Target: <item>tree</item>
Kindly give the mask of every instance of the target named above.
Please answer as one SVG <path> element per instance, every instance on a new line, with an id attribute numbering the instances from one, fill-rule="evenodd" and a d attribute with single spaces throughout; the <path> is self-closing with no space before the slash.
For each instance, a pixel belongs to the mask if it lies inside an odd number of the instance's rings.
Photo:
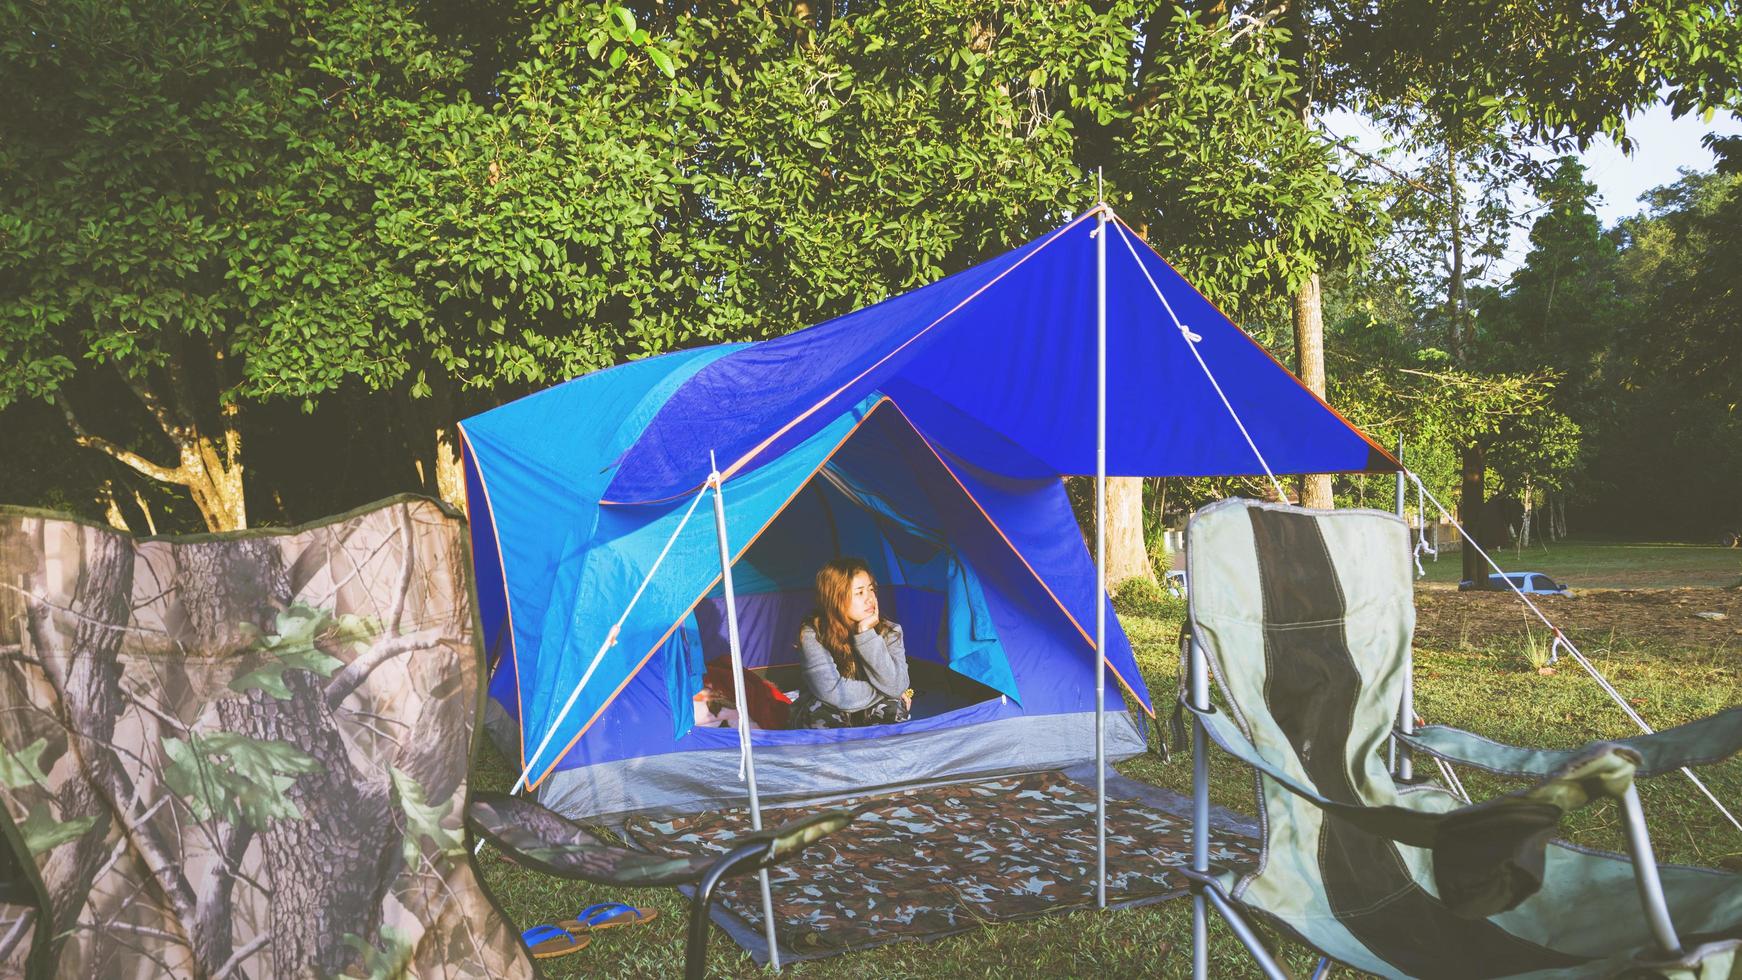
<path id="1" fill-rule="evenodd" d="M 1327 87 L 1380 118 L 1405 143 L 1438 155 L 1444 173 L 1437 208 L 1451 219 L 1436 223 L 1450 234 L 1428 244 L 1427 255 L 1450 251 L 1449 274 L 1444 282 L 1453 360 L 1467 367 L 1476 338 L 1466 293 L 1464 181 L 1479 158 L 1478 177 L 1493 178 L 1492 162 L 1519 164 L 1515 136 L 1534 142 L 1583 144 L 1600 132 L 1624 140 L 1626 113 L 1657 101 L 1662 90 L 1677 114 L 1732 103 L 1742 91 L 1742 31 L 1727 4 L 1649 5 L 1573 0 L 1526 4 L 1450 3 L 1427 8 L 1408 0 L 1325 8 L 1321 25 L 1329 45 Z M 1465 450 L 1462 511 L 1471 517 L 1485 505 L 1482 449 L 1473 440 Z M 1481 575 L 1475 555 L 1465 553 L 1465 577 Z"/>
<path id="2" fill-rule="evenodd" d="M 1501 455 L 1491 462 L 1507 492 L 1517 495 L 1524 512 L 1519 537 L 1527 545 L 1533 512 L 1544 499 L 1537 494 L 1566 491 L 1579 459 L 1569 448 L 1601 431 L 1611 419 L 1613 401 L 1600 375 L 1605 357 L 1612 345 L 1619 308 L 1615 282 L 1616 244 L 1603 233 L 1593 207 L 1595 187 L 1585 180 L 1582 166 L 1572 157 L 1562 157 L 1537 184 L 1536 197 L 1542 204 L 1530 232 L 1531 250 L 1501 291 L 1484 291 L 1476 300 L 1484 333 L 1481 355 L 1485 368 L 1498 371 L 1552 370 L 1563 380 L 1555 387 L 1553 423 L 1521 428 L 1499 446 Z"/>
<path id="3" fill-rule="evenodd" d="M 1733 289 L 1742 271 L 1742 243 L 1734 229 L 1742 214 L 1742 176 L 1732 144 L 1719 143 L 1720 163 L 1716 173 L 1686 174 L 1676 184 L 1651 191 L 1646 212 L 1623 220 L 1610 234 L 1621 250 L 1613 266 L 1616 301 L 1611 347 L 1600 362 L 1601 425 L 1589 464 L 1592 479 L 1605 488 L 1607 500 L 1596 503 L 1596 517 L 1654 533 L 1727 538 L 1742 530 L 1742 513 L 1734 489 L 1742 477 L 1742 389 L 1736 351 L 1742 340 L 1735 323 Z"/>
<path id="4" fill-rule="evenodd" d="M 0 355 L 19 367 L 0 380 L 0 407 L 26 397 L 53 402 L 79 445 L 105 452 L 146 477 L 186 488 L 211 530 L 246 527 L 246 406 L 257 398 L 306 390 L 281 364 L 292 359 L 310 374 L 371 376 L 391 363 L 371 328 L 403 301 L 399 283 L 380 277 L 357 187 L 335 177 L 324 156 L 349 121 L 340 103 L 349 88 L 379 82 L 379 76 L 355 76 L 334 88 L 311 88 L 324 74 L 310 63 L 320 36 L 353 9 L 322 9 L 309 19 L 270 7 L 147 3 L 131 7 L 75 3 L 7 8 L 0 73 L 14 96 L 0 112 L 0 162 L 13 176 L 0 193 L 0 223 L 13 245 L 0 260 Z M 130 406 L 80 392 L 130 391 Z M 166 446 L 174 462 L 158 462 Z"/>

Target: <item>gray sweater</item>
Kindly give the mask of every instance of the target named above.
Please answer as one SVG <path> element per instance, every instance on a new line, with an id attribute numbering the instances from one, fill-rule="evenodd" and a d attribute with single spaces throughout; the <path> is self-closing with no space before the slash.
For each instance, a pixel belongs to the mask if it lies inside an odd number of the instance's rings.
<path id="1" fill-rule="evenodd" d="M 898 624 L 888 623 L 890 631 L 886 639 L 874 629 L 856 634 L 852 639 L 861 665 L 860 678 L 847 679 L 840 674 L 833 655 L 822 645 L 811 625 L 803 627 L 800 635 L 804 690 L 819 700 L 845 711 L 863 710 L 884 697 L 900 698 L 910 686 L 902 629 Z"/>

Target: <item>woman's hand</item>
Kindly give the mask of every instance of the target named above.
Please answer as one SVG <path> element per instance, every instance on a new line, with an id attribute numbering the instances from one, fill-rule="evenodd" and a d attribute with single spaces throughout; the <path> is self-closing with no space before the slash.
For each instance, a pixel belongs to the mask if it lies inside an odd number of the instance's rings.
<path id="1" fill-rule="evenodd" d="M 878 622 L 879 618 L 875 611 L 871 615 L 859 621 L 855 625 L 855 633 L 862 633 L 872 629 Z"/>

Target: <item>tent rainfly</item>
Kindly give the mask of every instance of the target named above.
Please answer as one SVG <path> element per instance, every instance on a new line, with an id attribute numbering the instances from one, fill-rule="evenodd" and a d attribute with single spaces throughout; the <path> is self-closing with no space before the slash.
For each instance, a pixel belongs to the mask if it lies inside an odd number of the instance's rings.
<path id="1" fill-rule="evenodd" d="M 807 798 L 1130 756 L 1142 750 L 1152 703 L 1065 494 L 1062 475 L 1185 476 L 1395 471 L 1396 460 L 1307 389 L 1146 246 L 1102 204 L 1025 246 L 922 288 L 772 341 L 684 350 L 595 372 L 464 421 L 461 430 L 484 636 L 499 637 L 491 689 L 497 733 L 541 802 L 576 818 L 697 809 L 742 801 L 744 761 L 765 797 Z M 897 725 L 828 731 L 756 729 L 741 747 L 737 731 L 696 725 L 695 701 L 708 661 L 737 654 L 750 670 L 791 691 L 797 624 L 809 607 L 809 580 L 822 561 L 844 554 L 867 558 L 884 590 L 885 614 L 903 624 L 918 693 L 913 720 Z M 714 497 L 719 521 L 690 520 L 702 493 Z M 1102 714 L 1106 670 L 1126 704 Z"/>

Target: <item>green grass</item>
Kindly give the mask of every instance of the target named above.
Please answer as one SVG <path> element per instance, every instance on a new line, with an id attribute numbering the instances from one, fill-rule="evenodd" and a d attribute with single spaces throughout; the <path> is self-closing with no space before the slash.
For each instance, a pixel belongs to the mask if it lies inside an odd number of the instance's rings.
<path id="1" fill-rule="evenodd" d="M 1539 571 L 1575 589 L 1704 588 L 1727 588 L 1742 582 L 1742 550 L 1707 545 L 1665 542 L 1634 542 L 1592 539 L 1568 539 L 1546 545 L 1539 543 L 1523 550 L 1504 546 L 1489 553 L 1506 571 Z M 1448 549 L 1436 561 L 1424 555 L 1425 583 L 1456 584 L 1461 576 L 1461 555 Z"/>
<path id="2" fill-rule="evenodd" d="M 1189 974 L 1190 904 L 1183 900 L 1109 913 L 1081 912 L 993 926 L 933 942 L 902 943 L 788 967 L 793 977 L 1008 977 L 1015 969 L 1026 975 L 1136 974 L 1181 977 Z M 1629 734 L 1628 722 L 1590 679 L 1569 665 L 1551 677 L 1536 674 L 1522 633 L 1488 647 L 1418 651 L 1415 670 L 1419 709 L 1425 717 L 1522 744 L 1564 746 Z M 511 920 L 521 927 L 557 920 L 594 901 L 618 900 L 661 910 L 658 921 L 602 934 L 583 952 L 542 965 L 550 977 L 680 975 L 687 908 L 672 889 L 614 889 L 550 879 L 516 868 L 487 847 L 479 861 L 487 883 Z M 1586 651 L 1646 717 L 1664 727 L 1714 712 L 1742 700 L 1742 677 L 1733 654 L 1665 645 L 1621 642 Z M 1645 783 L 1642 792 L 1661 861 L 1707 864 L 1742 858 L 1742 835 L 1729 828 L 1682 777 L 1672 774 Z M 1158 704 L 1169 702 L 1179 680 L 1174 642 L 1184 609 L 1175 602 L 1150 600 L 1123 603 L 1120 616 L 1138 652 L 1139 665 Z M 1574 842 L 1611 849 L 1622 847 L 1615 807 L 1601 804 L 1576 813 L 1565 828 Z M 1119 766 L 1124 774 L 1183 792 L 1189 791 L 1190 759 L 1180 752 L 1169 764 L 1150 754 Z M 1214 801 L 1248 813 L 1253 811 L 1250 775 L 1218 754 L 1211 762 Z M 1238 942 L 1216 921 L 1212 933 L 1211 976 L 1259 977 Z M 710 943 L 712 974 L 745 978 L 759 972 L 747 955 L 716 929 Z M 1742 758 L 1700 771 L 1720 800 L 1742 800 Z M 478 789 L 506 790 L 514 775 L 499 756 L 487 748 L 473 774 Z M 1300 945 L 1277 942 L 1287 968 L 1302 976 L 1316 958 Z M 1502 781 L 1466 771 L 1464 780 L 1477 799 L 1509 788 Z"/>

